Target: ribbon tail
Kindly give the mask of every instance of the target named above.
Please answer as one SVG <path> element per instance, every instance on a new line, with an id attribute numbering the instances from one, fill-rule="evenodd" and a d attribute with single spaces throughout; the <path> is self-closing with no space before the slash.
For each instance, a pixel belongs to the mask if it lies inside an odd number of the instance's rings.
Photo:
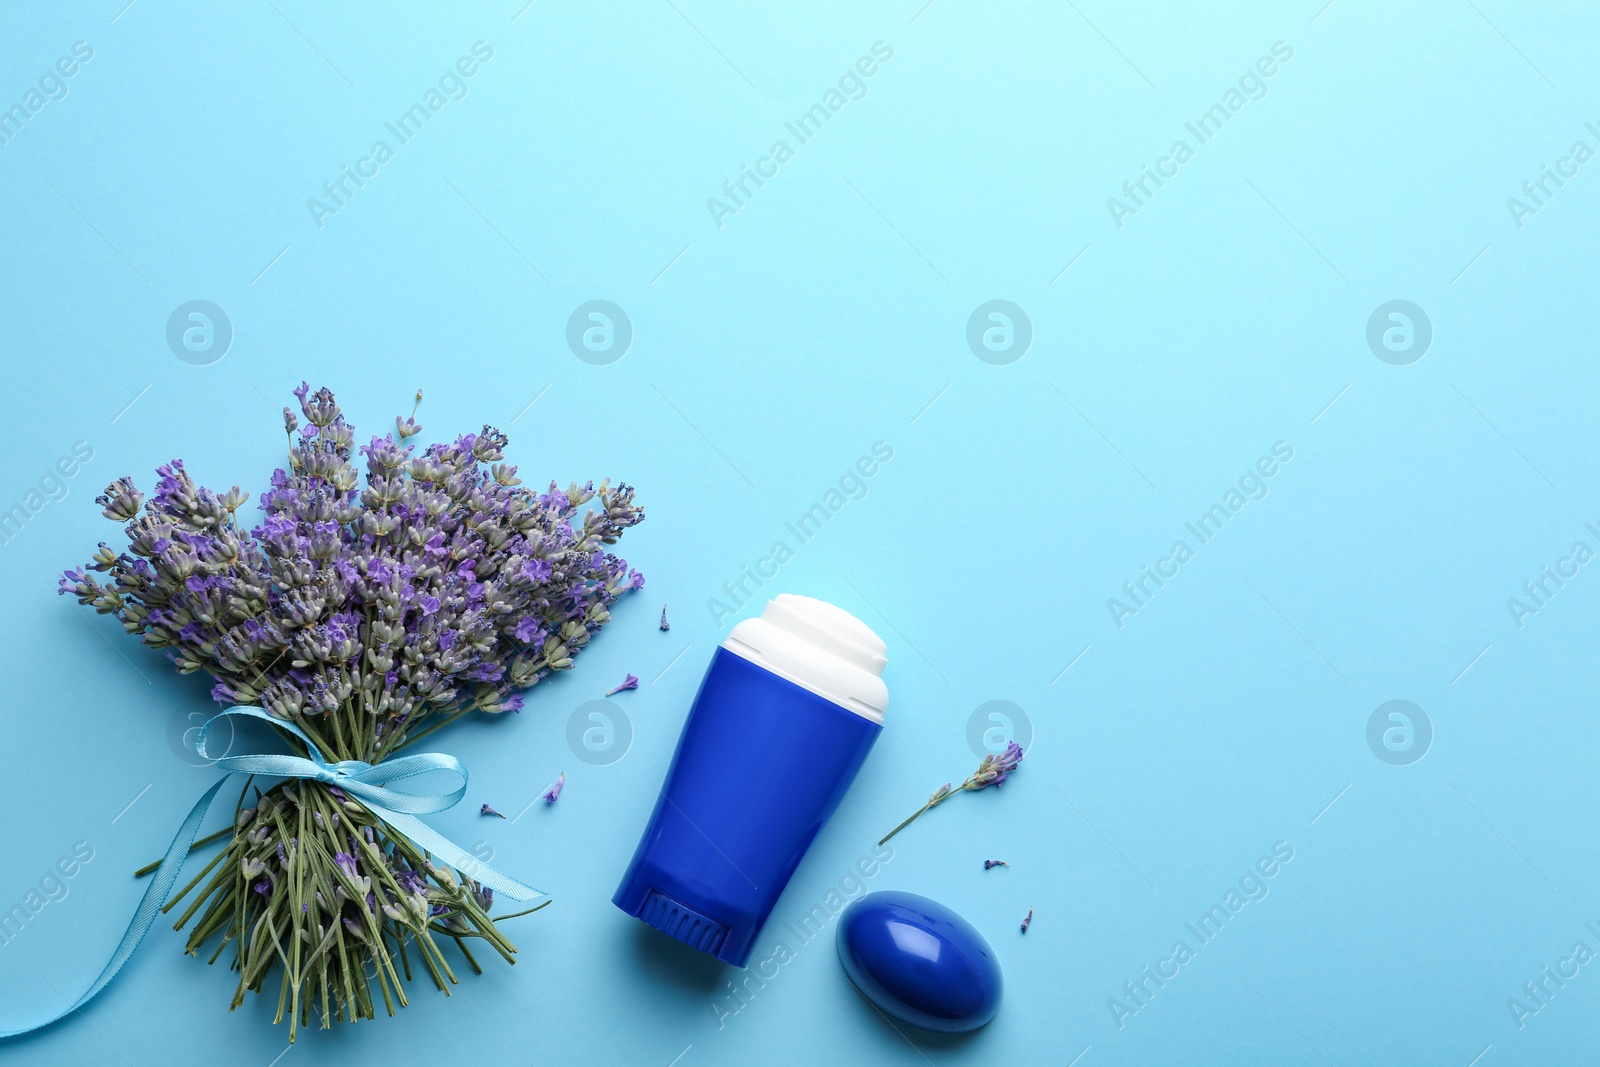
<path id="1" fill-rule="evenodd" d="M 461 873 L 505 896 L 518 901 L 532 901 L 545 898 L 547 894 L 501 873 L 470 854 L 412 815 L 380 809 L 374 812 L 389 826 L 435 857 Z"/>
<path id="2" fill-rule="evenodd" d="M 182 825 L 153 876 L 127 929 L 109 961 L 89 989 L 63 1010 L 48 1019 L 22 1028 L 0 1031 L 0 1039 L 15 1037 L 42 1029 L 77 1011 L 98 994 L 112 981 L 132 956 L 153 925 L 160 910 L 176 883 L 203 821 L 216 794 L 232 776 L 227 775 L 217 781 L 196 803 Z"/>

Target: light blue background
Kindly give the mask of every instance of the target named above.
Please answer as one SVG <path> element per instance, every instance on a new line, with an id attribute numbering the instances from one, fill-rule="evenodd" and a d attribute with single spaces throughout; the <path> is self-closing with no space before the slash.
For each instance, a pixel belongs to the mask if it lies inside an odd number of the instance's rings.
<path id="1" fill-rule="evenodd" d="M 443 1060 L 501 1064 L 943 1063 L 1565 1064 L 1591 1055 L 1600 965 L 1586 966 L 1520 1029 L 1506 1003 L 1600 924 L 1594 636 L 1600 577 L 1590 563 L 1519 629 L 1506 603 L 1600 519 L 1594 424 L 1595 242 L 1600 163 L 1590 163 L 1519 229 L 1505 203 L 1600 120 L 1596 17 L 1580 5 L 1463 0 L 1179 4 L 904 2 L 773 7 L 676 0 L 596 7 L 546 0 L 333 11 L 299 0 L 214 5 L 111 1 L 12 9 L 0 47 L 0 105 L 9 106 L 80 39 L 95 56 L 0 152 L 6 439 L 0 507 L 10 508 L 80 439 L 95 458 L 0 551 L 0 658 L 5 674 L 0 905 L 9 909 L 78 840 L 96 857 L 0 954 L 5 1027 L 55 1011 L 98 971 L 138 899 L 129 871 L 158 854 L 213 772 L 178 760 L 166 731 L 207 706 L 206 688 L 54 592 L 55 575 L 114 534 L 91 500 L 109 479 L 182 456 L 202 482 L 259 491 L 285 447 L 276 412 L 301 378 L 333 387 L 360 431 L 379 432 L 421 385 L 426 440 L 497 424 L 530 481 L 611 476 L 636 484 L 649 516 L 622 548 L 650 579 L 570 674 L 533 691 L 524 714 L 441 737 L 473 770 L 468 801 L 434 823 L 555 896 L 554 907 L 512 926 L 522 957 L 442 997 L 419 983 L 399 1017 L 287 1043 L 263 997 L 228 1015 L 232 975 L 189 958 L 164 926 L 85 1016 L 5 1047 L 8 1063 L 257 1064 Z M 735 1016 L 712 1008 L 730 973 L 660 938 L 609 904 L 720 626 L 707 605 L 880 439 L 895 456 L 768 585 L 839 602 L 890 642 L 891 721 L 850 795 L 793 880 L 774 921 L 795 920 L 935 785 L 971 772 L 967 719 L 985 700 L 1012 700 L 1032 719 L 1034 747 L 1005 789 L 957 798 L 904 833 L 872 886 L 932 894 L 967 916 L 995 946 L 1009 983 L 1000 1018 L 966 1041 L 893 1030 L 848 987 L 827 938 L 808 945 Z M 1121 630 L 1105 604 L 1279 440 L 1295 458 Z M 495 57 L 321 229 L 305 205 L 479 39 Z M 879 40 L 894 58 L 720 230 L 705 204 Z M 1294 58 L 1120 230 L 1105 205 L 1279 40 Z M 1122 1029 L 1106 1003 L 1176 942 L 1278 840 L 1295 858 Z M 632 671 L 644 682 L 616 699 L 636 731 L 628 754 L 608 767 L 580 763 L 565 742 L 568 714 Z M 589 366 L 564 344 L 568 314 L 596 297 L 625 307 L 635 339 L 620 363 Z M 196 297 L 226 308 L 236 336 L 215 365 L 182 363 L 164 342 L 168 314 Z M 1020 362 L 992 367 L 965 345 L 968 314 L 997 297 L 1027 310 L 1035 339 Z M 1366 347 L 1367 316 L 1392 298 L 1422 305 L 1435 335 L 1421 362 L 1392 367 Z M 1392 767 L 1367 747 L 1367 718 L 1391 698 L 1423 707 L 1436 735 L 1420 763 Z M 479 802 L 516 812 L 563 769 L 567 793 L 512 824 L 477 817 Z"/>

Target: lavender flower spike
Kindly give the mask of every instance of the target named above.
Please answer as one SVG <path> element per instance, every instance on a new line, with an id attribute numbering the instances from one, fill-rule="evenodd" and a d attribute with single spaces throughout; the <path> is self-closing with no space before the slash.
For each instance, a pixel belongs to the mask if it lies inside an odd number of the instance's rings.
<path id="1" fill-rule="evenodd" d="M 552 785 L 541 795 L 541 799 L 545 800 L 547 804 L 554 803 L 558 798 L 564 785 L 565 778 L 563 770 L 558 776 L 556 782 Z"/>
<path id="2" fill-rule="evenodd" d="M 974 776 L 962 785 L 962 789 L 967 790 L 981 789 L 991 785 L 999 786 L 1023 759 L 1024 751 L 1015 741 L 1008 741 L 1005 751 L 998 756 L 991 754 L 985 756 Z"/>
<path id="3" fill-rule="evenodd" d="M 612 696 L 619 692 L 626 690 L 633 690 L 638 688 L 639 679 L 630 673 L 626 675 L 625 681 L 605 693 L 606 698 Z"/>
<path id="4" fill-rule="evenodd" d="M 977 790 L 992 785 L 998 786 L 1015 770 L 1023 758 L 1024 750 L 1015 741 L 1008 741 L 1006 749 L 998 756 L 992 753 L 985 755 L 976 772 L 964 782 L 955 792 Z M 948 782 L 933 793 L 925 805 L 892 830 L 878 844 L 883 844 L 929 809 L 948 798 L 953 792 Z M 987 869 L 993 863 L 985 863 Z"/>

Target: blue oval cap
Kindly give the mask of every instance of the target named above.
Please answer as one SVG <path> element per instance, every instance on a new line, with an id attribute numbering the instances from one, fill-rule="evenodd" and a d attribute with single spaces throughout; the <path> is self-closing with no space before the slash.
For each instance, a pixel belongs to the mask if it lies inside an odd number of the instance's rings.
<path id="1" fill-rule="evenodd" d="M 897 891 L 879 891 L 854 902 L 842 913 L 837 936 L 838 953 L 846 974 L 862 995 L 891 1017 L 936 1032 L 962 1032 L 974 1030 L 989 1022 L 997 1013 L 1003 990 L 1002 972 L 992 949 L 973 926 L 943 904 L 919 895 Z"/>

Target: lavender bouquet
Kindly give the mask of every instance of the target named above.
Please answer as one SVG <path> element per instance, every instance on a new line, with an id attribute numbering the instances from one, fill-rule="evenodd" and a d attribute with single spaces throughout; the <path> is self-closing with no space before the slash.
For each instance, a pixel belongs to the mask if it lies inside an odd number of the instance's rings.
<path id="1" fill-rule="evenodd" d="M 280 731 L 295 750 L 330 761 L 382 762 L 435 730 L 475 712 L 493 715 L 520 709 L 524 690 L 572 660 L 609 619 L 609 606 L 644 579 L 605 548 L 643 518 L 630 487 L 589 484 L 535 493 L 502 460 L 507 437 L 491 428 L 416 451 L 416 410 L 364 447 L 365 483 L 352 462 L 354 433 L 329 390 L 295 389 L 304 423 L 285 407 L 290 456 L 259 503 L 266 517 L 253 530 L 241 531 L 237 513 L 248 497 L 236 487 L 222 494 L 196 485 L 180 460 L 165 465 L 149 502 L 128 478 L 118 479 L 98 499 L 107 517 L 125 525 L 126 552 L 101 544 L 89 565 L 66 573 L 60 587 L 165 653 L 183 674 L 206 670 L 216 681 L 211 694 L 220 705 L 253 705 L 299 732 Z M 515 949 L 490 913 L 493 891 L 432 857 L 344 790 L 319 780 L 293 779 L 240 795 L 219 854 L 165 906 L 189 900 L 174 928 L 190 927 L 186 951 L 196 955 L 214 939 L 213 963 L 230 947 L 238 981 L 231 1006 L 275 985 L 278 1018 L 296 1027 L 375 1017 L 377 998 L 389 1014 L 407 1003 L 404 985 L 418 965 L 444 992 L 457 979 L 441 946 L 453 944 L 473 971 L 481 970 L 467 942 L 476 938 L 511 963 Z"/>

